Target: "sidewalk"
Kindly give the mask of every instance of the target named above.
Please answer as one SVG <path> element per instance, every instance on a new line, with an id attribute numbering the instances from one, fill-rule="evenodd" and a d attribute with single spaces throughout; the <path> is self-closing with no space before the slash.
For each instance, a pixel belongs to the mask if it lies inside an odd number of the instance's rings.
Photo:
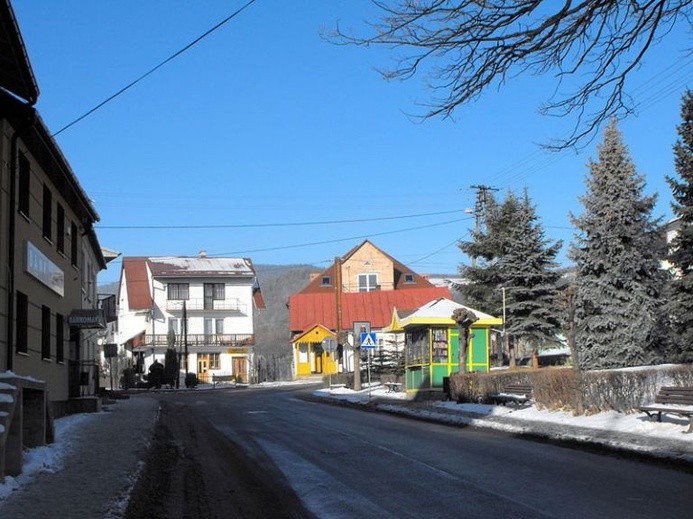
<path id="1" fill-rule="evenodd" d="M 133 398 L 121 400 L 107 406 L 99 413 L 73 415 L 56 420 L 56 443 L 26 452 L 24 473 L 16 478 L 6 477 L 4 484 L 0 484 L 0 518 L 55 519 L 117 518 L 121 516 L 129 492 L 134 482 L 149 441 L 158 410 L 158 402 L 144 394 Z"/>
<path id="2" fill-rule="evenodd" d="M 378 410 L 443 423 L 491 428 L 496 430 L 550 440 L 590 445 L 664 459 L 693 464 L 693 434 L 684 434 L 688 427 L 688 421 L 672 415 L 664 415 L 661 423 L 654 421 L 642 413 L 623 414 L 614 412 L 599 413 L 591 416 L 574 416 L 569 413 L 537 410 L 535 406 L 521 407 L 475 404 L 461 404 L 437 400 L 418 402 L 408 401 L 404 392 L 390 392 L 381 386 L 374 386 L 371 390 L 367 388 L 357 392 L 341 387 L 316 390 L 313 394 L 317 398 L 349 402 L 355 405 L 365 405 Z"/>

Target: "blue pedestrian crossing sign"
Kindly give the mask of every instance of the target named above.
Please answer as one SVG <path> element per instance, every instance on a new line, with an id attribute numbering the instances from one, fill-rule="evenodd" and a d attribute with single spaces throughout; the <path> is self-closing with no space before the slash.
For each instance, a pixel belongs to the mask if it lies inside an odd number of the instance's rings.
<path id="1" fill-rule="evenodd" d="M 375 349 L 376 345 L 376 333 L 372 332 L 365 332 L 360 335 L 361 348 L 370 349 Z"/>

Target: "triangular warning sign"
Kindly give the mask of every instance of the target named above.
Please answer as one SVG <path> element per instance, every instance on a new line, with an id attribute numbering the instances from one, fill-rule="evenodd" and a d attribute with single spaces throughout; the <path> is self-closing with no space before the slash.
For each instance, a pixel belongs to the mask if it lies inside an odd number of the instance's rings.
<path id="1" fill-rule="evenodd" d="M 370 333 L 367 333 L 365 337 L 361 344 L 362 347 L 375 347 L 375 345 L 374 334 Z"/>

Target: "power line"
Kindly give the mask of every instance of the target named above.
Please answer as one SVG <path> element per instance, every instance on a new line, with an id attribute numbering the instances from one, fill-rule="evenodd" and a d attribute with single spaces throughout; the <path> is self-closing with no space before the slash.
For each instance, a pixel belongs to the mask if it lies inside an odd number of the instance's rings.
<path id="1" fill-rule="evenodd" d="M 104 229 L 113 230 L 156 230 L 205 229 L 249 228 L 290 227 L 343 224 L 395 220 L 457 213 L 461 210 L 454 210 L 406 215 L 372 218 L 302 222 L 267 223 L 261 224 L 216 224 L 194 225 L 149 225 L 117 226 L 106 226 L 96 225 L 95 229 L 100 230 Z"/>
<path id="2" fill-rule="evenodd" d="M 385 231 L 383 232 L 337 239 L 293 245 L 244 250 L 214 254 L 208 254 L 208 256 L 230 256 L 238 254 L 242 254 L 283 250 L 335 243 L 359 239 L 364 239 L 373 237 L 424 229 L 456 223 L 468 220 L 471 218 L 461 218 L 443 222 L 391 231 Z"/>
<path id="3" fill-rule="evenodd" d="M 208 257 L 217 257 L 234 256 L 238 254 L 244 254 L 256 252 L 263 252 L 285 250 L 340 242 L 368 238 L 376 236 L 381 236 L 424 229 L 470 220 L 471 216 L 437 223 L 420 226 L 381 232 L 372 234 L 335 239 L 308 243 L 296 244 L 265 248 L 244 250 L 231 252 L 215 253 L 208 253 Z M 117 259 L 108 264 L 113 265 L 118 263 L 122 263 L 122 259 Z"/>
<path id="4" fill-rule="evenodd" d="M 85 113 L 63 127 L 52 135 L 54 137 L 81 121 L 102 107 L 128 90 L 160 68 L 194 46 L 202 40 L 211 34 L 231 20 L 257 0 L 249 0 L 246 4 L 198 37 L 187 45 L 164 60 L 144 74 L 139 77 Z"/>

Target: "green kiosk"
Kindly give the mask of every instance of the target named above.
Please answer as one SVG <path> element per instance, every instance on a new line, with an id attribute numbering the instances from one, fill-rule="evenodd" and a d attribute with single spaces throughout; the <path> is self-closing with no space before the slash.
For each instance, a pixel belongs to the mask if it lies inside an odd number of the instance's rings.
<path id="1" fill-rule="evenodd" d="M 467 307 L 445 298 L 441 298 L 425 305 L 410 313 L 394 311 L 391 325 L 385 330 L 394 333 L 405 333 L 405 354 L 406 388 L 409 393 L 443 388 L 443 378 L 459 371 L 459 330 L 451 317 L 455 309 L 464 308 L 474 313 L 478 319 L 470 328 L 466 372 L 489 370 L 489 353 L 493 334 L 497 332 L 491 328 L 503 325 L 501 319 Z"/>

